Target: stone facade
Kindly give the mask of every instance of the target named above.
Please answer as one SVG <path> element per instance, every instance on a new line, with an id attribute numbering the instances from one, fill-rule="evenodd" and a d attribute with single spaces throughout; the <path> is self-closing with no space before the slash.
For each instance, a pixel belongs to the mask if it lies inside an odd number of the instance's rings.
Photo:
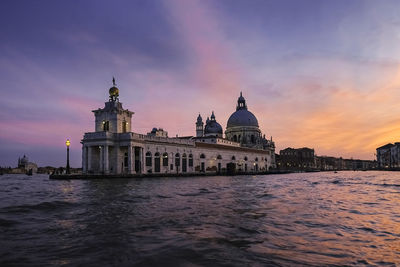
<path id="1" fill-rule="evenodd" d="M 82 169 L 84 174 L 138 174 L 161 173 L 214 173 L 227 171 L 228 167 L 233 165 L 237 171 L 250 172 L 263 172 L 275 167 L 274 142 L 268 140 L 264 142 L 264 146 L 244 147 L 238 142 L 222 138 L 213 114 L 212 113 L 213 128 L 218 130 L 214 136 L 211 130 L 206 134 L 199 132 L 204 129 L 200 115 L 196 123 L 196 136 L 170 138 L 165 134 L 156 134 L 161 129 L 154 129 L 146 135 L 131 132 L 131 118 L 134 113 L 123 108 L 117 97 L 111 97 L 111 93 L 120 92 L 114 85 L 110 90 L 110 98 L 103 109 L 94 110 L 95 118 L 95 132 L 85 133 L 82 143 Z"/>

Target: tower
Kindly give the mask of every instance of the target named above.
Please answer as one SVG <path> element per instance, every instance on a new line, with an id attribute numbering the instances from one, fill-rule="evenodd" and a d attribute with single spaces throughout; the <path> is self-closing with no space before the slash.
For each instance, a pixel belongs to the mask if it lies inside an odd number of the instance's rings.
<path id="1" fill-rule="evenodd" d="M 106 131 L 104 132 L 120 133 L 131 132 L 131 118 L 134 113 L 128 110 L 123 109 L 122 104 L 119 100 L 119 90 L 116 86 L 115 79 L 113 76 L 113 86 L 109 90 L 109 101 L 105 103 L 105 107 L 102 109 L 93 110 L 95 117 L 95 131 L 97 132 Z"/>
<path id="2" fill-rule="evenodd" d="M 197 118 L 196 127 L 196 137 L 202 137 L 203 135 L 203 130 L 204 122 L 203 124 L 202 118 L 200 114 L 200 112 Z"/>

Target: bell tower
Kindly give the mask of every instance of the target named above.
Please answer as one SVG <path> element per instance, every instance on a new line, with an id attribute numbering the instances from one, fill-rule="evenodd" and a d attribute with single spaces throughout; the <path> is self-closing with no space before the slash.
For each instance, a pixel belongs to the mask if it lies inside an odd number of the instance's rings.
<path id="1" fill-rule="evenodd" d="M 204 132 L 203 130 L 204 124 L 202 120 L 202 118 L 200 114 L 200 112 L 197 118 L 196 127 L 196 137 L 202 137 Z"/>
<path id="2" fill-rule="evenodd" d="M 119 90 L 116 86 L 115 78 L 113 76 L 113 86 L 109 90 L 109 101 L 105 103 L 105 107 L 102 109 L 93 110 L 95 117 L 95 131 L 99 132 L 106 131 L 104 132 L 120 133 L 131 132 L 131 118 L 134 113 L 126 109 L 123 109 L 122 104 L 119 100 Z"/>

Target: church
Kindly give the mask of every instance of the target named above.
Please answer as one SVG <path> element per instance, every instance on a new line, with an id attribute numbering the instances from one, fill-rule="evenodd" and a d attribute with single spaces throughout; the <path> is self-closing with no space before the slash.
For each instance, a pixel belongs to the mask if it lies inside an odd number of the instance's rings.
<path id="1" fill-rule="evenodd" d="M 162 129 L 153 128 L 150 133 L 144 134 L 132 132 L 131 120 L 134 112 L 124 109 L 119 99 L 119 91 L 113 78 L 113 85 L 109 90 L 109 99 L 103 108 L 93 110 L 95 118 L 95 130 L 84 134 L 82 141 L 82 166 L 83 174 L 112 174 L 116 175 L 155 174 L 169 173 L 174 174 L 217 173 L 236 172 L 257 173 L 266 172 L 275 167 L 275 146 L 272 139 L 266 139 L 259 129 L 258 121 L 254 114 L 249 111 L 245 100 L 241 92 L 237 102 L 236 110 L 228 120 L 224 136 L 223 128 L 217 121 L 214 112 L 206 120 L 204 125 L 203 119 L 199 113 L 195 125 L 195 135 L 183 137 L 168 137 L 168 133 Z"/>

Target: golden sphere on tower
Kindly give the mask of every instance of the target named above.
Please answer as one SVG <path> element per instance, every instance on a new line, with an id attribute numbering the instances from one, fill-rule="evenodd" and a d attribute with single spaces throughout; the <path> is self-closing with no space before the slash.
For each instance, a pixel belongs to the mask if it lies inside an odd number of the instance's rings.
<path id="1" fill-rule="evenodd" d="M 110 97 L 118 97 L 119 95 L 119 89 L 116 87 L 114 86 L 109 89 L 109 93 Z"/>

